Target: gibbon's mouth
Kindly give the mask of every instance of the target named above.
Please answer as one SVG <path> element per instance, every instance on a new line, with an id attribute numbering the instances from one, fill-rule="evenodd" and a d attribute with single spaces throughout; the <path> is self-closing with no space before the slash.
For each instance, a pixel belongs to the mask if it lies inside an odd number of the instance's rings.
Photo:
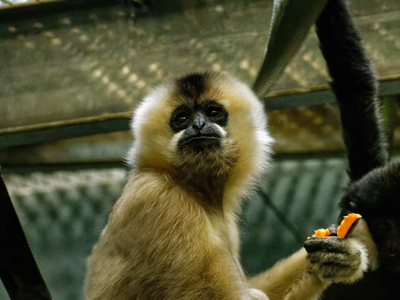
<path id="1" fill-rule="evenodd" d="M 181 144 L 187 145 L 188 144 L 209 144 L 209 143 L 213 144 L 220 141 L 221 137 L 217 134 L 211 133 L 207 134 L 198 134 L 190 136 L 187 137 L 181 140 Z"/>
<path id="2" fill-rule="evenodd" d="M 202 151 L 206 149 L 210 149 L 208 150 L 214 149 L 214 150 L 218 149 L 221 144 L 221 138 L 218 134 L 212 133 L 203 134 L 205 133 L 201 134 L 197 134 L 186 137 L 179 142 L 179 146 L 180 150 L 184 150 L 184 149 L 188 150 L 190 149 L 198 151 Z"/>
<path id="3" fill-rule="evenodd" d="M 399 273 L 400 271 L 400 258 L 398 253 L 392 253 L 387 256 L 388 257 L 382 258 L 381 256 L 381 260 L 380 262 L 381 268 L 383 268 L 388 271 L 393 272 Z"/>

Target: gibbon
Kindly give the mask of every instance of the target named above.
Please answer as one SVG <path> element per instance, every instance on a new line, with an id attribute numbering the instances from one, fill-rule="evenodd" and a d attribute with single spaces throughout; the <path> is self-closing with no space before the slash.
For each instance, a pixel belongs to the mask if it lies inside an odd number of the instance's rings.
<path id="1" fill-rule="evenodd" d="M 121 196 L 114 206 L 107 225 L 89 259 L 86 293 L 87 299 L 146 299 L 169 300 L 192 299 L 200 300 L 221 299 L 231 300 L 282 299 L 315 299 L 331 282 L 351 282 L 361 277 L 367 263 L 365 248 L 355 239 L 335 239 L 327 238 L 317 241 L 324 250 L 308 254 L 304 248 L 277 264 L 271 269 L 253 278 L 247 279 L 239 262 L 239 231 L 236 223 L 242 199 L 250 193 L 270 161 L 272 139 L 267 130 L 266 117 L 262 104 L 247 86 L 226 73 L 195 73 L 164 84 L 153 90 L 138 107 L 134 115 L 132 125 L 134 145 L 128 156 L 132 168 Z"/>
<path id="2" fill-rule="evenodd" d="M 323 299 L 353 299 L 400 299 L 400 291 L 398 287 L 400 280 L 400 202 L 398 198 L 400 194 L 400 164 L 388 164 L 388 155 L 379 108 L 378 93 L 378 83 L 370 63 L 361 44 L 361 40 L 343 0 L 330 0 L 328 4 L 316 23 L 317 32 L 320 42 L 322 52 L 326 60 L 332 80 L 332 88 L 337 98 L 340 110 L 343 132 L 348 155 L 350 184 L 345 189 L 340 203 L 341 211 L 340 219 L 349 213 L 360 213 L 363 217 L 351 235 L 367 246 L 369 260 L 369 270 L 365 273 L 364 278 L 353 285 L 334 284 L 323 295 Z"/>

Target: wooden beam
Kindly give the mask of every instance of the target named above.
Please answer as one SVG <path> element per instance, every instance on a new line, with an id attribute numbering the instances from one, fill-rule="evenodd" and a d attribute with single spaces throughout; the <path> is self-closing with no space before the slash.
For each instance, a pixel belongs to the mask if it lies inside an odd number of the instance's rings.
<path id="1" fill-rule="evenodd" d="M 327 104 L 336 104 L 336 99 L 328 84 L 304 89 L 297 89 L 284 91 L 270 92 L 264 99 L 264 103 L 266 111 L 272 111 L 304 106 L 304 107 Z M 400 75 L 381 79 L 380 82 L 380 93 L 381 97 L 388 96 L 400 95 Z"/>
<path id="2" fill-rule="evenodd" d="M 43 143 L 63 139 L 79 137 L 112 132 L 129 130 L 129 124 L 132 113 L 129 112 L 108 114 L 101 116 L 46 123 L 29 126 L 22 126 L 0 130 L 0 149 L 5 148 Z M 264 100 L 266 111 L 270 111 L 286 109 L 297 107 L 305 107 L 336 103 L 335 97 L 328 85 L 323 85 L 307 89 L 300 89 L 270 93 Z M 400 95 L 400 76 L 395 77 L 385 78 L 380 82 L 381 88 L 381 96 Z"/>
<path id="3" fill-rule="evenodd" d="M 129 130 L 129 125 L 131 112 L 127 112 L 123 113 L 119 113 L 109 114 L 101 116 L 64 121 L 54 122 L 29 126 L 23 126 L 1 130 L 0 131 L 0 149 L 4 148 L 27 145 L 42 143 L 63 139 L 86 136 L 117 131 Z"/>

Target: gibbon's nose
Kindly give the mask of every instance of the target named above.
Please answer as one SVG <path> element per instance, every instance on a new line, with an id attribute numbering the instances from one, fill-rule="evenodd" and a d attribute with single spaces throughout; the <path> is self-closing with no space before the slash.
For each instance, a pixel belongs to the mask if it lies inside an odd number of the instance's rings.
<path id="1" fill-rule="evenodd" d="M 200 130 L 205 126 L 206 121 L 205 117 L 202 113 L 198 112 L 195 115 L 194 119 L 193 124 L 192 126 L 197 129 Z"/>

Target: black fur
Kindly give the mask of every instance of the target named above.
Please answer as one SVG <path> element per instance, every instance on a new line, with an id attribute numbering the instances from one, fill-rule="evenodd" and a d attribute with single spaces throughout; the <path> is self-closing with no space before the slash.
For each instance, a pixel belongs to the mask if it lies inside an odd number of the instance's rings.
<path id="1" fill-rule="evenodd" d="M 370 299 L 377 300 L 392 300 L 399 299 L 399 295 L 396 290 L 400 281 L 400 274 L 393 274 L 380 270 L 365 273 L 362 281 L 352 285 L 338 284 L 333 285 L 328 288 L 321 298 L 323 300 L 329 299 L 334 300 L 356 300 L 360 299 L 366 300 Z"/>
<path id="2" fill-rule="evenodd" d="M 195 73 L 190 75 L 182 77 L 176 80 L 176 82 L 180 95 L 184 95 L 183 96 L 193 100 L 196 102 L 204 92 L 205 91 L 208 75 L 207 73 Z"/>
<path id="3" fill-rule="evenodd" d="M 349 174 L 351 181 L 357 180 L 374 168 L 386 165 L 388 158 L 385 139 L 382 133 L 382 123 L 379 117 L 378 84 L 370 63 L 362 47 L 360 37 L 353 24 L 344 2 L 340 0 L 330 0 L 316 23 L 318 36 L 320 41 L 321 49 L 326 60 L 330 74 L 333 80 L 332 88 L 338 99 L 340 110 L 344 136 L 349 158 Z"/>
<path id="4" fill-rule="evenodd" d="M 386 215 L 394 217 L 400 217 L 400 164 L 392 164 L 379 168 L 375 169 L 369 172 L 359 180 L 352 183 L 345 189 L 345 193 L 341 203 L 341 207 L 344 213 L 347 214 L 354 211 L 355 209 L 366 218 L 372 218 L 377 215 Z"/>
<path id="5" fill-rule="evenodd" d="M 364 299 L 400 299 L 400 291 L 396 284 L 400 278 L 400 164 L 388 165 L 388 156 L 386 142 L 383 133 L 383 127 L 379 112 L 378 93 L 378 83 L 371 66 L 362 47 L 360 37 L 351 20 L 350 15 L 343 0 L 330 0 L 316 23 L 318 36 L 320 41 L 322 52 L 327 62 L 328 68 L 333 81 L 332 88 L 337 98 L 340 109 L 344 138 L 348 154 L 350 182 L 340 203 L 341 211 L 340 221 L 342 216 L 351 212 L 360 213 L 366 221 L 379 253 L 379 268 L 375 271 L 370 271 L 365 274 L 365 278 L 353 285 L 334 284 L 324 294 L 322 299 Z"/>

